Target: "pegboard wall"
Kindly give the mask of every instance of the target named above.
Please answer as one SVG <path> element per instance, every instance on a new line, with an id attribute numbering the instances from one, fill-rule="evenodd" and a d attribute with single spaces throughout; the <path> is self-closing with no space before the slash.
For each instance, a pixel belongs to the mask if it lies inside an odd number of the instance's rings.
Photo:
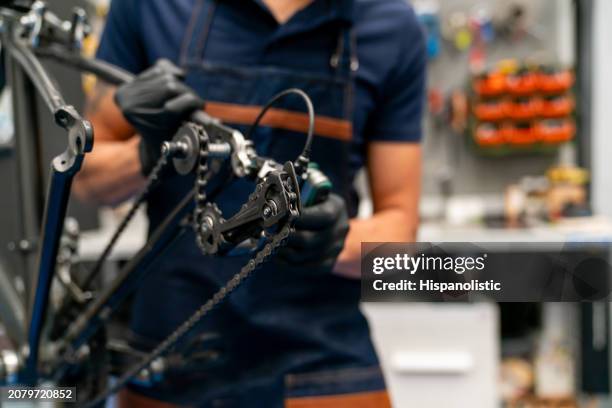
<path id="1" fill-rule="evenodd" d="M 439 196 L 444 188 L 442 183 L 445 179 L 452 195 L 501 194 L 508 184 L 517 182 L 522 176 L 543 174 L 547 169 L 563 160 L 572 160 L 574 146 L 566 146 L 556 153 L 546 155 L 530 154 L 513 155 L 508 157 L 485 157 L 478 155 L 466 141 L 466 136 L 455 134 L 446 126 L 436 123 L 429 114 L 426 119 L 424 149 L 424 169 L 423 192 L 425 196 Z M 502 0 L 458 0 L 418 1 L 412 3 L 417 9 L 433 5 L 437 9 L 440 25 L 443 33 L 453 14 L 458 12 L 468 16 L 472 13 L 487 11 L 495 21 L 502 19 L 510 13 L 513 6 L 520 5 L 525 11 L 525 20 L 528 34 L 519 40 L 497 39 L 486 46 L 485 66 L 490 67 L 502 60 L 512 58 L 522 61 L 533 60 L 570 66 L 574 65 L 574 20 L 572 0 L 534 0 L 530 1 Z M 437 88 L 444 96 L 459 88 L 466 89 L 470 73 L 468 51 L 458 51 L 451 42 L 442 41 L 439 55 L 429 63 L 428 88 Z M 579 131 L 576 140 L 579 144 L 580 136 Z"/>

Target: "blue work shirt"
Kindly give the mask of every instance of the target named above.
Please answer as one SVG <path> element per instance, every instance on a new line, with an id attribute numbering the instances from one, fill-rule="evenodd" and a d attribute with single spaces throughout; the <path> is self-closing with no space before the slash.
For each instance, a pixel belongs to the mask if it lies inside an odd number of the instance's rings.
<path id="1" fill-rule="evenodd" d="M 205 47 L 205 61 L 246 71 L 260 67 L 273 67 L 305 79 L 304 85 L 330 76 L 330 53 L 337 48 L 339 26 L 352 25 L 358 64 L 349 100 L 352 131 L 348 143 L 351 158 L 347 163 L 350 181 L 367 160 L 365 147 L 372 142 L 419 142 L 422 134 L 421 119 L 424 101 L 426 53 L 423 34 L 411 7 L 404 0 L 316 0 L 280 26 L 261 0 L 224 0 L 219 2 L 206 41 L 183 42 L 189 31 L 197 40 L 204 24 L 190 25 L 192 15 L 200 5 L 212 3 L 206 0 L 118 0 L 113 2 L 97 57 L 137 74 L 162 57 L 180 64 L 186 47 Z M 231 357 L 215 375 L 193 378 L 193 385 L 204 379 L 219 394 L 231 383 L 244 390 L 277 383 L 274 375 L 337 367 L 371 366 L 377 364 L 367 325 L 359 309 L 359 283 L 331 275 L 313 276 L 304 271 L 280 270 L 273 265 L 265 269 L 232 296 L 203 326 L 202 330 L 218 331 L 225 335 L 221 343 Z M 181 242 L 173 246 L 155 265 L 157 271 L 143 283 L 135 300 L 132 330 L 145 339 L 160 340 L 186 318 L 243 264 L 244 259 L 204 259 L 193 243 L 193 235 L 187 234 Z M 233 84 L 225 90 L 209 93 L 229 99 L 219 102 L 232 102 L 231 95 L 236 89 Z M 191 391 L 186 375 L 172 386 L 183 387 L 185 396 Z M 374 380 L 351 388 L 356 391 L 377 387 Z M 163 191 L 156 199 L 170 202 L 180 199 Z M 152 225 L 158 224 L 162 214 L 172 207 L 169 205 L 152 218 Z M 165 399 L 167 395 L 160 391 L 150 395 Z M 276 146 L 292 147 L 290 142 Z M 260 140 L 255 132 L 256 149 Z M 267 89 L 265 85 L 249 89 Z M 270 402 L 266 407 L 277 406 Z"/>
<path id="2" fill-rule="evenodd" d="M 425 97 L 426 53 L 423 33 L 412 8 L 403 0 L 317 0 L 296 14 L 285 24 L 279 25 L 261 0 L 224 0 L 225 7 L 218 9 L 213 31 L 207 45 L 208 60 L 227 62 L 246 67 L 254 65 L 275 65 L 302 71 L 329 71 L 329 51 L 337 40 L 329 22 L 338 19 L 351 19 L 355 30 L 359 67 L 356 76 L 353 121 L 353 151 L 352 164 L 355 171 L 366 163 L 365 148 L 370 141 L 419 142 L 422 136 L 422 116 Z M 98 57 L 134 73 L 142 72 L 160 58 L 167 58 L 178 63 L 185 31 L 196 0 L 122 0 L 112 2 L 107 24 L 98 52 Z"/>

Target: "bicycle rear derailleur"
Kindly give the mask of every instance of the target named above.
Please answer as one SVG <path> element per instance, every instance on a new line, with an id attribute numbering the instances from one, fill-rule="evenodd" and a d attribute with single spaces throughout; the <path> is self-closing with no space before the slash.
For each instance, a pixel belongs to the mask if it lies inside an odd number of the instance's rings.
<path id="1" fill-rule="evenodd" d="M 180 174 L 189 174 L 195 170 L 196 180 L 195 208 L 193 218 L 193 225 L 198 245 L 205 255 L 223 255 L 250 252 L 260 249 L 267 240 L 301 213 L 300 189 L 294 165 L 290 162 L 280 165 L 272 160 L 258 157 L 251 142 L 246 140 L 240 132 L 226 126 L 202 112 L 202 115 L 197 115 L 198 123 L 189 122 L 181 128 L 171 142 L 166 142 L 163 146 L 163 150 L 172 160 L 176 171 Z M 229 158 L 234 176 L 252 178 L 256 184 L 255 190 L 238 212 L 226 219 L 217 205 L 207 201 L 205 189 L 215 171 L 209 163 Z"/>

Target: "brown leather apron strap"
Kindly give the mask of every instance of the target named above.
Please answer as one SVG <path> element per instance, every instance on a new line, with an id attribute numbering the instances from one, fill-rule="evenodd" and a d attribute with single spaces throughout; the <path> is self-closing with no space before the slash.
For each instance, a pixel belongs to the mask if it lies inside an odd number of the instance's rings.
<path id="1" fill-rule="evenodd" d="M 391 403 L 387 391 L 378 391 L 376 392 L 368 392 L 328 396 L 324 396 L 297 398 L 289 399 L 285 401 L 285 408 L 391 408 Z"/>
<path id="2" fill-rule="evenodd" d="M 329 396 L 325 396 L 298 398 L 289 399 L 285 401 L 285 408 L 392 408 L 391 404 L 387 391 L 378 391 L 376 392 L 369 392 Z M 133 392 L 128 389 L 124 389 L 118 395 L 118 408 L 179 408 L 179 406 L 149 398 Z"/>
<path id="3" fill-rule="evenodd" d="M 128 389 L 122 389 L 118 394 L 118 407 L 121 408 L 179 408 L 179 406 L 161 401 L 155 400 L 134 392 Z"/>
<path id="4" fill-rule="evenodd" d="M 235 104 L 216 102 L 206 102 L 204 110 L 212 116 L 230 124 L 241 125 L 251 125 L 262 110 L 262 106 L 248 106 Z M 307 113 L 291 111 L 283 109 L 271 108 L 261 120 L 261 125 L 284 130 L 307 133 L 309 120 Z M 315 120 L 315 135 L 325 137 L 336 139 L 349 142 L 352 138 L 352 123 L 347 120 L 323 116 L 317 116 Z"/>

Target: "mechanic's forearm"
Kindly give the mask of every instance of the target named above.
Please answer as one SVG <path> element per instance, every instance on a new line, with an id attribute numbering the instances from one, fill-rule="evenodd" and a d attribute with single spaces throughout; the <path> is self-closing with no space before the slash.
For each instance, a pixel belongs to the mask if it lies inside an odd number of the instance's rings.
<path id="1" fill-rule="evenodd" d="M 138 157 L 138 149 L 139 137 L 134 137 L 125 141 L 109 141 L 105 140 L 95 145 L 93 152 L 87 155 L 82 169 L 75 179 L 74 191 L 78 198 L 86 202 L 99 205 L 116 205 L 131 197 L 143 188 L 145 180 L 141 173 L 140 161 Z"/>
<path id="2" fill-rule="evenodd" d="M 416 238 L 418 226 L 418 221 L 416 217 L 412 217 L 403 209 L 388 209 L 375 213 L 371 218 L 365 219 L 352 219 L 350 225 L 350 231 L 347 238 L 343 252 L 341 253 L 335 266 L 334 273 L 345 277 L 357 279 L 360 278 L 361 242 L 414 242 Z"/>

